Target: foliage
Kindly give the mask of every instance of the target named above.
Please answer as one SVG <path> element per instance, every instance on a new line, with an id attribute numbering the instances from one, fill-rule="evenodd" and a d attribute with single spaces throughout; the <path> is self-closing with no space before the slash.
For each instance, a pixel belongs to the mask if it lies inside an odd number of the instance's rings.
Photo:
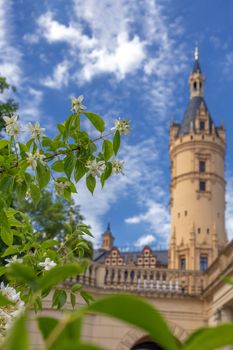
<path id="1" fill-rule="evenodd" d="M 14 102 L 13 99 L 9 98 L 8 99 L 0 101 L 0 131 L 4 128 L 5 124 L 4 120 L 3 119 L 4 116 L 10 116 L 16 111 L 18 107 L 17 103 Z M 11 88 L 14 92 L 15 91 L 15 87 L 11 87 L 6 80 L 6 78 L 0 76 L 0 94 L 3 94 L 5 90 L 7 90 Z"/>
<path id="2" fill-rule="evenodd" d="M 96 114 L 84 111 L 83 96 L 72 99 L 72 113 L 65 122 L 57 125 L 58 132 L 53 139 L 44 135 L 44 130 L 37 121 L 34 125 L 29 123 L 28 128 L 30 135 L 27 141 L 21 143 L 20 138 L 22 128 L 16 116 L 4 116 L 5 127 L 8 138 L 0 140 L 0 242 L 4 250 L 1 255 L 3 265 L 0 270 L 3 281 L 9 285 L 1 284 L 1 293 L 11 301 L 17 299 L 20 307 L 27 308 L 33 307 L 36 311 L 42 308 L 42 299 L 52 292 L 53 296 L 52 306 L 56 308 L 62 308 L 67 298 L 66 290 L 59 285 L 68 278 L 76 277 L 88 267 L 86 258 L 92 256 L 92 245 L 85 237 L 93 237 L 88 226 L 82 223 L 82 218 L 72 199 L 72 194 L 77 192 L 75 183 L 85 177 L 88 190 L 93 193 L 98 179 L 103 187 L 106 181 L 112 174 L 122 172 L 116 166 L 116 155 L 118 151 L 109 138 L 116 136 L 117 127 L 105 133 L 105 124 L 102 118 Z M 70 297 L 74 308 L 77 292 L 88 302 L 92 299 L 90 295 L 82 289 L 81 285 L 71 287 Z M 98 135 L 93 139 L 81 126 L 81 120 L 89 120 Z M 10 304 L 4 306 L 4 315 L 12 316 L 14 312 Z M 53 198 L 44 188 L 54 186 L 57 195 Z M 43 229 L 47 231 L 50 237 L 37 233 Z M 59 240 L 52 237 L 52 233 L 58 233 L 59 229 Z M 33 213 L 34 217 L 31 221 L 27 213 Z M 64 217 L 69 213 L 69 220 L 63 222 Z M 106 152 L 106 141 L 111 152 Z M 69 206 L 65 207 L 64 202 L 70 202 Z M 4 80 L 2 89 L 6 88 Z M 6 319 L 3 323 L 3 329 L 6 324 Z M 14 203 L 22 203 L 20 207 Z M 57 229 L 54 224 L 56 219 Z"/>
<path id="3" fill-rule="evenodd" d="M 75 204 L 73 200 L 69 202 L 48 190 L 42 190 L 41 198 L 39 202 L 36 207 L 32 204 L 32 200 L 30 197 L 28 200 L 21 202 L 13 202 L 14 208 L 15 208 L 29 216 L 33 227 L 36 231 L 42 235 L 46 235 L 46 238 L 52 239 L 54 238 L 63 239 L 66 233 L 66 224 L 72 225 L 72 229 L 75 229 L 76 224 L 83 223 L 84 217 L 80 214 L 80 210 L 79 206 Z"/>

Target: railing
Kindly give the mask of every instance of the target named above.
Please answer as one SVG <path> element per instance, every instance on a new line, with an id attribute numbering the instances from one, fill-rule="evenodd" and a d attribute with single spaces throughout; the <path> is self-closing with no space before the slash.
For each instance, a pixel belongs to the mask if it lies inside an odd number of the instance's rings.
<path id="1" fill-rule="evenodd" d="M 106 266 L 103 264 L 99 264 L 92 262 L 83 275 L 77 277 L 78 281 L 86 286 L 107 290 L 118 291 L 116 290 L 129 291 L 137 293 L 167 293 L 185 295 L 199 295 L 202 291 L 203 280 L 202 273 L 193 271 L 172 270 L 160 268 L 147 268 L 131 266 Z"/>
<path id="2" fill-rule="evenodd" d="M 204 290 L 206 290 L 213 286 L 217 283 L 223 283 L 223 277 L 230 274 L 232 275 L 233 265 L 233 241 L 231 241 L 221 252 L 217 258 L 206 271 L 205 271 L 203 276 L 204 278 L 203 286 Z"/>

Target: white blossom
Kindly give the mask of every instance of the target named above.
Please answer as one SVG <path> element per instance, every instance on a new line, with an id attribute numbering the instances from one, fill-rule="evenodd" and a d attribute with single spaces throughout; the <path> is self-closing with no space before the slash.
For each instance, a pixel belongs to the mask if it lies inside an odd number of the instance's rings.
<path id="1" fill-rule="evenodd" d="M 4 260 L 8 263 L 5 265 L 7 267 L 11 265 L 13 263 L 22 263 L 23 261 L 22 259 L 17 257 L 17 255 L 12 256 L 10 259 L 6 259 Z"/>
<path id="2" fill-rule="evenodd" d="M 4 295 L 11 301 L 17 304 L 18 307 L 22 308 L 24 306 L 24 302 L 21 300 L 20 296 L 20 292 L 16 293 L 18 292 L 12 287 L 11 287 L 8 285 L 5 286 L 3 282 L 1 282 L 0 289 L 0 290 L 2 293 Z"/>
<path id="3" fill-rule="evenodd" d="M 24 307 L 24 303 L 21 299 L 20 297 L 20 293 L 16 291 L 13 287 L 11 287 L 8 285 L 5 286 L 3 282 L 2 282 L 0 286 L 0 290 L 2 294 L 6 296 L 9 300 L 15 303 L 14 305 L 9 305 L 0 308 L 0 337 L 5 337 L 6 331 L 11 327 L 12 323 L 17 316 L 21 313 Z"/>
<path id="4" fill-rule="evenodd" d="M 32 167 L 33 170 L 36 170 L 38 160 L 41 164 L 43 164 L 44 166 L 45 162 L 44 161 L 45 155 L 40 153 L 38 149 L 35 153 L 27 152 L 26 151 L 27 156 L 27 160 L 28 164 Z"/>
<path id="5" fill-rule="evenodd" d="M 116 159 L 112 161 L 112 171 L 117 174 L 119 173 L 123 173 L 124 163 L 125 162 Z"/>
<path id="6" fill-rule="evenodd" d="M 85 96 L 81 95 L 80 96 L 76 98 L 77 97 L 73 97 L 71 98 L 72 100 L 72 105 L 71 110 L 76 113 L 82 112 L 82 111 L 86 109 L 86 108 L 82 103 L 84 99 L 84 97 Z"/>
<path id="7" fill-rule="evenodd" d="M 25 199 L 28 200 L 31 198 L 31 191 L 29 190 L 27 190 L 25 195 Z"/>
<path id="8" fill-rule="evenodd" d="M 88 175 L 92 175 L 93 177 L 97 176 L 100 177 L 102 171 L 103 172 L 105 168 L 105 162 L 103 161 L 98 161 L 97 163 L 96 159 L 92 160 L 88 160 L 85 166 L 89 169 L 87 173 L 87 177 Z"/>
<path id="9" fill-rule="evenodd" d="M 36 170 L 37 165 L 37 161 L 34 156 L 35 155 L 30 152 L 25 153 L 27 154 L 27 161 L 30 166 L 33 170 Z"/>
<path id="10" fill-rule="evenodd" d="M 129 134 L 131 130 L 131 126 L 129 121 L 125 119 L 119 120 L 121 119 L 116 119 L 114 123 L 114 127 L 111 129 L 114 130 L 114 129 L 118 130 L 121 135 L 125 135 Z"/>
<path id="11" fill-rule="evenodd" d="M 44 134 L 44 132 L 45 128 L 41 128 L 39 122 L 34 123 L 36 124 L 29 123 L 28 126 L 28 128 L 32 138 L 37 139 L 37 140 L 41 138 Z"/>
<path id="12" fill-rule="evenodd" d="M 6 131 L 8 134 L 9 135 L 15 137 L 13 138 L 17 138 L 19 134 L 21 127 L 18 121 L 17 122 L 18 117 L 14 115 L 11 117 L 3 117 L 4 120 L 6 124 Z"/>
<path id="13" fill-rule="evenodd" d="M 70 182 L 68 181 L 64 181 L 66 182 L 56 182 L 55 184 L 55 188 L 58 194 L 62 195 L 64 194 L 64 190 L 69 187 L 70 187 Z"/>
<path id="14" fill-rule="evenodd" d="M 35 153 L 34 154 L 35 159 L 41 163 L 41 164 L 45 165 L 44 159 L 45 157 L 45 155 L 40 153 L 38 149 L 37 149 Z"/>
<path id="15" fill-rule="evenodd" d="M 56 264 L 53 260 L 49 259 L 51 258 L 46 258 L 44 262 L 40 262 L 39 265 L 39 266 L 44 267 L 44 268 L 46 271 L 50 270 L 57 265 Z"/>
<path id="16" fill-rule="evenodd" d="M 6 124 L 6 126 L 10 126 L 16 124 L 17 122 L 18 116 L 14 115 L 10 117 L 5 116 L 4 118 L 3 116 L 3 118 Z"/>

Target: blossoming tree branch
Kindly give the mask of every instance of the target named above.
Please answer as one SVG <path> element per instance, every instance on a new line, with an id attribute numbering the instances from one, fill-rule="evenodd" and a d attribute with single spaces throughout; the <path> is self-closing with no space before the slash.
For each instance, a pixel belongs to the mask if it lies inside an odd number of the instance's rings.
<path id="1" fill-rule="evenodd" d="M 1 228 L 0 233 L 1 243 L 5 248 L 2 258 L 2 264 L 0 271 L 2 277 L 0 301 L 1 306 L 0 319 L 1 335 L 4 336 L 7 329 L 21 308 L 29 309 L 33 307 L 37 310 L 42 308 L 42 300 L 53 288 L 53 307 L 60 308 L 65 304 L 67 297 L 65 290 L 56 286 L 69 277 L 82 273 L 87 266 L 87 261 L 83 258 L 89 247 L 84 238 L 92 235 L 87 226 L 79 223 L 74 231 L 66 224 L 67 231 L 63 241 L 43 239 L 34 230 L 27 216 L 12 206 L 13 199 L 30 201 L 32 205 L 37 206 L 43 189 L 47 186 L 53 186 L 58 194 L 69 202 L 72 198 L 72 194 L 76 192 L 76 183 L 85 177 L 86 185 L 89 191 L 93 193 L 98 179 L 104 187 L 105 182 L 111 175 L 122 173 L 123 169 L 123 161 L 116 158 L 120 145 L 121 135 L 127 135 L 130 131 L 130 123 L 126 120 L 115 120 L 115 124 L 111 130 L 106 131 L 103 119 L 96 114 L 84 111 L 83 96 L 73 97 L 71 109 L 72 113 L 63 124 L 58 124 L 58 134 L 52 139 L 45 135 L 45 129 L 40 126 L 39 122 L 29 123 L 27 127 L 30 136 L 26 142 L 20 142 L 21 134 L 25 133 L 19 119 L 16 115 L 4 116 L 6 137 L 0 140 L 0 218 Z M 72 305 L 75 306 L 75 294 L 80 293 L 87 302 L 92 298 L 88 293 L 82 291 L 82 286 L 78 285 L 73 287 L 70 297 Z M 93 139 L 81 126 L 84 119 L 88 119 L 99 135 Z M 77 243 L 75 249 L 72 243 L 75 237 Z"/>

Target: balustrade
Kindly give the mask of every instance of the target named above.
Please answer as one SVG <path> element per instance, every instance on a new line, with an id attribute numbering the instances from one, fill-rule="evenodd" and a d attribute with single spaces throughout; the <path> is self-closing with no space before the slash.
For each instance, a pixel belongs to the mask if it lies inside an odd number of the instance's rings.
<path id="1" fill-rule="evenodd" d="M 202 276 L 201 272 L 177 270 L 172 270 L 161 268 L 151 268 L 131 266 L 108 266 L 92 262 L 83 275 L 78 276 L 78 281 L 86 286 L 110 290 L 116 290 L 129 291 L 141 293 L 147 292 L 156 293 L 166 293 L 195 295 L 199 295 L 202 290 Z"/>

